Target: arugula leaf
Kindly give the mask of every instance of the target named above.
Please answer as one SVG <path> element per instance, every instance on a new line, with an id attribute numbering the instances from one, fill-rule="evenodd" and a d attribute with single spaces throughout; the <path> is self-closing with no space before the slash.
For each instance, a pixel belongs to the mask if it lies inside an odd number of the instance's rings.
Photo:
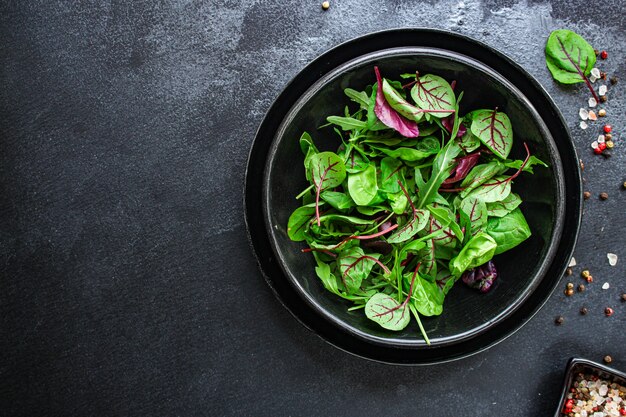
<path id="1" fill-rule="evenodd" d="M 369 97 L 366 92 L 362 91 L 357 91 L 350 88 L 345 88 L 344 92 L 350 99 L 360 105 L 361 109 L 367 110 L 369 106 Z"/>
<path id="2" fill-rule="evenodd" d="M 425 183 L 423 187 L 420 186 L 418 194 L 418 208 L 422 208 L 434 201 L 439 188 L 446 178 L 448 178 L 454 165 L 454 159 L 461 151 L 461 149 L 455 141 L 449 141 L 438 153 L 433 162 L 430 179 Z"/>
<path id="3" fill-rule="evenodd" d="M 351 117 L 328 116 L 327 119 L 328 122 L 339 126 L 342 130 L 346 131 L 353 130 L 361 130 L 367 128 L 367 123 Z"/>

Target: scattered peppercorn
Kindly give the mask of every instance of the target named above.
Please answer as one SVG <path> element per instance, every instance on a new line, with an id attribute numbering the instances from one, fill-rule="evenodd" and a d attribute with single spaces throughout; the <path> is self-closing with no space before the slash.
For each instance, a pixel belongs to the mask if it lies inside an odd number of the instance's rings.
<path id="1" fill-rule="evenodd" d="M 608 317 L 612 316 L 614 312 L 614 310 L 610 307 L 606 307 L 604 311 L 605 315 Z"/>
<path id="2" fill-rule="evenodd" d="M 612 140 L 612 134 L 610 133 L 608 133 L 604 135 L 605 137 L 605 141 Z"/>
<path id="3" fill-rule="evenodd" d="M 574 284 L 570 282 L 571 283 L 567 283 L 566 288 L 568 289 L 572 289 L 574 288 Z"/>
<path id="4" fill-rule="evenodd" d="M 625 182 L 623 182 L 622 186 L 625 190 L 626 188 L 626 180 Z"/>
<path id="5" fill-rule="evenodd" d="M 600 51 L 594 48 L 594 55 L 598 56 L 600 53 Z"/>
<path id="6" fill-rule="evenodd" d="M 558 316 L 557 318 L 556 316 L 555 323 L 557 325 L 561 325 L 564 321 L 564 317 L 562 316 Z"/>
<path id="7" fill-rule="evenodd" d="M 616 76 L 612 76 L 610 79 L 611 84 L 614 85 L 618 82 L 618 77 Z"/>
<path id="8" fill-rule="evenodd" d="M 574 294 L 574 290 L 569 288 L 565 290 L 564 289 L 564 294 L 568 297 L 572 296 Z"/>
<path id="9" fill-rule="evenodd" d="M 585 287 L 584 284 L 579 284 L 577 288 L 578 292 L 583 292 L 585 291 Z"/>
<path id="10" fill-rule="evenodd" d="M 604 80 L 606 80 L 607 75 L 606 72 L 602 71 L 600 73 L 600 78 Z"/>
<path id="11" fill-rule="evenodd" d="M 600 109 L 598 112 L 598 116 L 603 117 L 605 117 L 607 113 L 605 109 Z"/>
<path id="12" fill-rule="evenodd" d="M 586 279 L 586 280 L 588 283 L 592 283 L 593 281 L 593 276 L 589 275 Z"/>
<path id="13" fill-rule="evenodd" d="M 621 296 L 622 301 L 626 301 L 626 293 L 623 293 Z"/>
<path id="14" fill-rule="evenodd" d="M 608 52 L 605 50 L 604 50 L 600 52 L 600 56 L 603 60 L 608 58 Z"/>
<path id="15" fill-rule="evenodd" d="M 584 270 L 581 272 L 581 276 L 586 279 L 587 278 L 590 276 L 590 271 L 588 270 Z"/>
<path id="16" fill-rule="evenodd" d="M 582 159 L 579 159 L 580 166 L 581 170 L 585 171 L 584 170 L 585 168 L 584 161 L 583 163 Z"/>
<path id="17" fill-rule="evenodd" d="M 585 191 L 583 194 L 583 198 L 586 200 L 587 200 L 591 197 L 591 193 L 589 191 Z"/>
<path id="18" fill-rule="evenodd" d="M 614 142 L 610 140 L 609 140 L 604 143 L 606 143 L 606 147 L 609 149 L 615 148 L 614 147 Z"/>
<path id="19" fill-rule="evenodd" d="M 606 355 L 603 359 L 605 363 L 609 364 L 610 363 L 612 362 L 612 357 L 610 355 Z"/>
<path id="20" fill-rule="evenodd" d="M 605 103 L 607 100 L 607 96 L 605 95 L 601 95 L 599 98 L 601 103 Z"/>
<path id="21" fill-rule="evenodd" d="M 601 155 L 606 159 L 608 159 L 613 156 L 612 155 L 608 150 L 601 153 Z"/>
<path id="22" fill-rule="evenodd" d="M 324 10 L 328 10 L 330 6 L 330 5 L 329 1 L 324 1 L 322 4 L 322 9 Z"/>
<path id="23" fill-rule="evenodd" d="M 566 270 L 566 275 L 571 276 L 573 273 L 573 271 L 571 267 L 568 267 Z"/>
<path id="24" fill-rule="evenodd" d="M 610 133 L 612 130 L 612 126 L 607 124 L 603 126 L 603 129 L 605 133 Z"/>
<path id="25" fill-rule="evenodd" d="M 609 198 L 608 193 L 604 192 L 603 192 L 599 194 L 599 198 L 602 200 L 607 200 Z"/>
<path id="26" fill-rule="evenodd" d="M 586 315 L 588 313 L 588 309 L 586 307 L 582 307 L 580 310 L 580 314 L 582 315 Z"/>

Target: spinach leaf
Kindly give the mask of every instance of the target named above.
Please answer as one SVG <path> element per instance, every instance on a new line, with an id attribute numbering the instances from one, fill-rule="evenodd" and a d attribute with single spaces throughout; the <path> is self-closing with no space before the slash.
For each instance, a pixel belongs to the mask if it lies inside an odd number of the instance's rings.
<path id="1" fill-rule="evenodd" d="M 348 175 L 348 187 L 349 193 L 355 203 L 360 206 L 366 206 L 372 203 L 372 202 L 376 197 L 378 192 L 378 188 L 376 174 L 376 167 L 374 164 L 370 163 L 368 167 L 363 171 L 358 173 Z"/>
<path id="2" fill-rule="evenodd" d="M 298 208 L 290 215 L 287 228 L 288 235 L 291 240 L 297 242 L 306 240 L 306 232 L 310 223 L 312 222 L 315 217 L 316 209 L 315 204 L 309 204 Z"/>
<path id="3" fill-rule="evenodd" d="M 381 189 L 389 193 L 397 193 L 401 191 L 399 183 L 404 180 L 404 164 L 396 158 L 386 157 L 381 160 L 380 166 L 381 170 Z"/>
<path id="4" fill-rule="evenodd" d="M 473 236 L 469 241 L 461 250 L 457 256 L 450 261 L 449 268 L 453 276 L 456 278 L 460 277 L 465 270 L 473 268 L 483 264 L 490 260 L 494 256 L 497 246 L 496 241 L 488 234 L 484 232 L 480 232 Z"/>
<path id="5" fill-rule="evenodd" d="M 328 203 L 332 207 L 340 211 L 345 211 L 355 206 L 356 205 L 350 196 L 345 193 L 341 192 L 329 191 L 325 191 L 320 194 L 321 199 Z"/>
<path id="6" fill-rule="evenodd" d="M 414 287 L 410 303 L 416 308 L 418 312 L 425 316 L 436 316 L 441 314 L 443 310 L 444 293 L 443 293 L 435 282 L 428 281 L 418 274 L 417 278 L 415 280 Z M 406 274 L 403 276 L 406 287 L 409 287 L 411 274 Z"/>
<path id="7" fill-rule="evenodd" d="M 310 159 L 308 168 L 310 172 L 310 177 L 316 190 L 315 208 L 318 227 L 320 225 L 319 216 L 319 198 L 322 190 L 338 186 L 345 180 L 346 174 L 345 165 L 339 156 L 332 152 L 324 152 L 313 155 Z"/>
<path id="8" fill-rule="evenodd" d="M 480 110 L 473 113 L 470 129 L 472 133 L 496 155 L 505 160 L 512 149 L 513 139 L 513 130 L 510 120 L 506 114 L 502 112 L 497 112 L 497 108 L 494 110 Z"/>
<path id="9" fill-rule="evenodd" d="M 494 240 L 497 244 L 497 248 L 494 254 L 500 254 L 513 248 L 521 243 L 531 236 L 531 231 L 520 209 L 516 208 L 508 214 L 503 217 L 497 217 L 489 218 L 487 228 L 487 232 Z"/>

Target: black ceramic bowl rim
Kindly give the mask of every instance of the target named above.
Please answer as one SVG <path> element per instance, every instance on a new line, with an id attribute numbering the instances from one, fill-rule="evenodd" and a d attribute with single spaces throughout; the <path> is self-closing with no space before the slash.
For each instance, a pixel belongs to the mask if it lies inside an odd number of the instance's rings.
<path id="1" fill-rule="evenodd" d="M 557 147 L 547 127 L 533 106 L 517 88 L 494 70 L 465 55 L 435 48 L 413 47 L 403 47 L 380 50 L 357 57 L 335 68 L 316 81 L 299 99 L 285 116 L 276 133 L 269 151 L 264 177 L 262 203 L 271 246 L 283 273 L 305 302 L 326 320 L 368 343 L 410 348 L 431 348 L 437 346 L 459 343 L 486 331 L 495 324 L 509 316 L 527 299 L 543 277 L 556 251 L 556 246 L 562 234 L 564 197 L 565 189 L 562 178 L 563 174 Z M 414 339 L 406 339 L 395 337 L 395 332 L 390 332 L 384 337 L 373 335 L 361 330 L 330 312 L 303 286 L 295 276 L 285 258 L 284 251 L 293 251 L 293 248 L 282 248 L 276 234 L 282 232 L 273 230 L 272 218 L 271 177 L 269 173 L 274 171 L 278 150 L 286 138 L 285 132 L 301 110 L 319 91 L 324 89 L 333 79 L 338 78 L 355 67 L 371 66 L 379 60 L 392 59 L 405 56 L 418 58 L 424 56 L 435 57 L 459 63 L 488 76 L 495 82 L 500 83 L 520 101 L 537 122 L 543 135 L 543 143 L 548 149 L 551 159 L 548 163 L 552 166 L 555 176 L 555 212 L 550 240 L 546 243 L 547 249 L 544 256 L 539 261 L 534 274 L 526 287 L 500 312 L 483 323 L 459 333 L 441 337 L 430 337 L 430 347 L 418 333 Z M 333 297 L 328 292 L 322 296 Z"/>
<path id="2" fill-rule="evenodd" d="M 353 354 L 384 362 L 410 364 L 437 363 L 457 359 L 486 349 L 510 335 L 531 318 L 545 302 L 554 289 L 572 254 L 579 228 L 582 202 L 580 174 L 577 157 L 564 121 L 554 104 L 539 83 L 509 58 L 487 46 L 467 37 L 443 31 L 427 29 L 397 29 L 370 34 L 345 43 L 327 52 L 312 62 L 292 80 L 274 102 L 260 126 L 250 152 L 247 166 L 244 195 L 245 217 L 249 240 L 265 279 L 283 305 L 300 321 L 330 343 Z M 439 48 L 467 55 L 493 69 L 520 89 L 541 115 L 558 146 L 563 168 L 565 189 L 563 235 L 556 249 L 554 258 L 536 289 L 520 307 L 500 322 L 492 324 L 490 328 L 479 336 L 451 346 L 432 347 L 418 351 L 397 345 L 393 346 L 370 343 L 343 329 L 331 325 L 301 299 L 299 294 L 285 277 L 271 248 L 268 239 L 271 232 L 264 223 L 263 198 L 263 174 L 271 143 L 280 124 L 298 96 L 305 92 L 315 81 L 342 64 L 361 55 L 379 50 L 407 46 Z"/>

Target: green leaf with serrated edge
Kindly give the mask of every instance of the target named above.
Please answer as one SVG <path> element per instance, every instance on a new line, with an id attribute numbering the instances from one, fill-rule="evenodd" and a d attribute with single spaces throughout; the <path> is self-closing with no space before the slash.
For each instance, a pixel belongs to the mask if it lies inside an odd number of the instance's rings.
<path id="1" fill-rule="evenodd" d="M 330 116 L 326 118 L 328 122 L 339 126 L 342 130 L 346 131 L 353 130 L 361 130 L 367 128 L 367 122 L 355 119 L 356 118 L 350 117 Z"/>
<path id="2" fill-rule="evenodd" d="M 507 176 L 497 176 L 481 185 L 468 194 L 466 198 L 474 197 L 483 201 L 486 203 L 494 202 L 504 200 L 511 193 L 511 182 Z"/>
<path id="3" fill-rule="evenodd" d="M 494 240 L 497 244 L 496 255 L 509 250 L 520 244 L 531 236 L 531 231 L 520 209 L 516 207 L 513 211 L 501 218 L 495 217 L 489 219 L 486 231 Z"/>
<path id="4" fill-rule="evenodd" d="M 460 204 L 459 209 L 466 213 L 468 215 L 470 222 L 471 232 L 472 234 L 481 229 L 487 223 L 488 215 L 487 210 L 487 206 L 485 202 L 479 199 L 473 197 L 469 197 L 462 200 Z"/>
<path id="5" fill-rule="evenodd" d="M 477 187 L 490 180 L 501 172 L 502 166 L 498 161 L 494 161 L 489 163 L 477 165 L 473 168 L 462 182 L 460 186 L 463 190 L 460 194 L 463 199 Z"/>
<path id="6" fill-rule="evenodd" d="M 348 294 L 354 293 L 360 288 L 362 281 L 368 277 L 381 254 L 365 254 L 363 250 L 359 247 L 353 247 L 341 252 L 337 260 L 342 281 Z"/>
<path id="7" fill-rule="evenodd" d="M 548 69 L 555 80 L 563 84 L 573 84 L 582 82 L 586 82 L 588 77 L 596 62 L 596 55 L 592 46 L 581 36 L 570 30 L 560 29 L 552 32 L 547 41 L 545 50 L 546 62 Z"/>
<path id="8" fill-rule="evenodd" d="M 376 197 L 378 192 L 378 188 L 376 174 L 376 166 L 371 163 L 364 171 L 357 173 L 348 175 L 348 190 L 350 195 L 357 205 L 362 206 L 370 205 Z"/>
<path id="9" fill-rule="evenodd" d="M 443 118 L 448 116 L 455 111 L 456 99 L 453 91 L 449 83 L 439 76 L 431 74 L 427 74 L 416 79 L 416 82 L 411 90 L 411 95 L 417 106 L 423 109 L 438 111 L 429 113 L 431 117 Z"/>
<path id="10" fill-rule="evenodd" d="M 455 141 L 449 141 L 438 153 L 433 162 L 431 176 L 424 186 L 419 188 L 418 197 L 418 208 L 422 208 L 431 203 L 438 192 L 439 188 L 445 179 L 449 177 L 452 169 L 455 163 L 454 159 L 461 151 L 461 149 Z"/>
<path id="11" fill-rule="evenodd" d="M 396 111 L 405 118 L 418 122 L 423 118 L 423 111 L 417 107 L 411 104 L 404 98 L 389 84 L 388 80 L 383 79 L 383 94 L 388 104 Z"/>
<path id="12" fill-rule="evenodd" d="M 408 304 L 402 305 L 395 299 L 387 294 L 377 293 L 368 300 L 365 307 L 365 311 L 366 317 L 375 322 L 385 329 L 395 331 L 399 331 L 405 328 L 410 323 L 410 313 L 408 308 Z"/>
<path id="13" fill-rule="evenodd" d="M 480 232 L 473 236 L 461 250 L 457 256 L 450 261 L 449 268 L 453 276 L 460 277 L 463 272 L 468 269 L 474 268 L 483 264 L 490 260 L 494 256 L 497 246 L 497 244 L 493 238 L 488 234 L 484 232 Z"/>
<path id="14" fill-rule="evenodd" d="M 545 167 L 548 167 L 548 165 L 533 155 L 531 155 L 525 165 L 524 164 L 524 161 L 520 160 L 511 161 L 507 160 L 508 161 L 503 162 L 503 165 L 508 168 L 512 168 L 517 170 L 521 168 L 523 164 L 524 168 L 521 170 L 524 172 L 528 172 L 532 174 L 534 173 L 533 166 L 537 165 Z"/>
<path id="15" fill-rule="evenodd" d="M 361 109 L 367 110 L 369 103 L 369 97 L 366 92 L 362 91 L 357 91 L 349 88 L 344 89 L 344 94 L 357 104 L 359 104 Z"/>
<path id="16" fill-rule="evenodd" d="M 487 213 L 491 217 L 503 217 L 515 209 L 520 205 L 522 201 L 520 197 L 516 193 L 511 192 L 504 200 L 486 204 Z"/>
<path id="17" fill-rule="evenodd" d="M 471 132 L 488 148 L 496 155 L 503 159 L 507 158 L 512 148 L 513 140 L 513 129 L 509 118 L 505 113 L 494 110 L 481 110 L 474 113 L 470 128 Z"/>

